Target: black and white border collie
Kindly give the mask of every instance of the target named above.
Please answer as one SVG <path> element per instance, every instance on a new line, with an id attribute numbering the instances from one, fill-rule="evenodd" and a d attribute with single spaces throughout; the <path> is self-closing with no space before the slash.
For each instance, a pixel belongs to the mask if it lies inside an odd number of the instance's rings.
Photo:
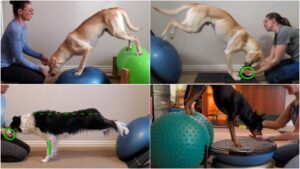
<path id="1" fill-rule="evenodd" d="M 54 157 L 57 153 L 57 149 L 59 138 L 66 135 L 75 134 L 81 131 L 90 130 L 103 130 L 103 134 L 108 134 L 110 129 L 113 129 L 121 135 L 128 135 L 129 131 L 125 123 L 119 122 L 120 121 L 109 120 L 102 116 L 100 112 L 93 108 L 82 110 L 72 112 L 64 113 L 53 111 L 40 111 L 23 115 L 18 117 L 14 116 L 12 121 L 9 128 L 11 128 L 25 134 L 35 134 L 43 137 L 46 141 L 51 140 L 51 152 L 49 156 L 47 152 L 46 157 L 41 162 L 47 162 L 54 159 Z"/>

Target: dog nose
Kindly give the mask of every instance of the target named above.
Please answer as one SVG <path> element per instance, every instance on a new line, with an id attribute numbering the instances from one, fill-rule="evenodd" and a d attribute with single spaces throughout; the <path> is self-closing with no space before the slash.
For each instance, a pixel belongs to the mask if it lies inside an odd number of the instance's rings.
<path id="1" fill-rule="evenodd" d="M 251 66 L 251 63 L 249 62 L 245 62 L 244 65 L 247 66 Z"/>
<path id="2" fill-rule="evenodd" d="M 49 73 L 51 77 L 55 76 L 55 73 L 50 73 L 49 71 Z"/>

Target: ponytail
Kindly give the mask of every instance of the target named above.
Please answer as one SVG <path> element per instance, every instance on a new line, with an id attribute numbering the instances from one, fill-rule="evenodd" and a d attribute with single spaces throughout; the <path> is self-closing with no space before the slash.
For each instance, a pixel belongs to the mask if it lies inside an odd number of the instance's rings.
<path id="1" fill-rule="evenodd" d="M 291 27 L 291 25 L 288 19 L 283 17 L 279 14 L 275 12 L 273 12 L 266 15 L 266 17 L 270 19 L 275 19 L 277 23 L 281 24 L 282 25 Z"/>

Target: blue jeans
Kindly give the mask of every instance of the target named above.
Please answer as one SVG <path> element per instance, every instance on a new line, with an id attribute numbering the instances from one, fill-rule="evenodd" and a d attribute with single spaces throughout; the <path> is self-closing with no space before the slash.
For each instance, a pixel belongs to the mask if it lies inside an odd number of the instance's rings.
<path id="1" fill-rule="evenodd" d="M 269 83 L 292 83 L 293 80 L 299 80 L 299 62 L 295 61 L 291 59 L 285 59 L 284 61 L 283 59 L 280 63 L 269 70 L 265 71 L 265 75 L 266 79 Z"/>

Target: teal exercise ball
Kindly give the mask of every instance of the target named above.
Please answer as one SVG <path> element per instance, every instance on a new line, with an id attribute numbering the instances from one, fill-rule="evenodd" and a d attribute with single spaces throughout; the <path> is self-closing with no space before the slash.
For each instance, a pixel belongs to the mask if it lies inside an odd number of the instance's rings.
<path id="1" fill-rule="evenodd" d="M 196 120 L 203 124 L 204 124 L 204 125 L 206 128 L 208 132 L 209 136 L 209 145 L 212 145 L 214 137 L 214 133 L 213 126 L 209 120 L 202 114 L 198 112 L 195 112 L 194 116 L 192 117 L 195 117 Z"/>
<path id="2" fill-rule="evenodd" d="M 151 159 L 152 167 L 169 168 L 195 168 L 199 166 L 203 160 L 205 152 L 205 145 L 209 145 L 209 135 L 207 130 L 205 126 L 197 121 L 194 117 L 187 115 L 183 112 L 172 112 L 162 116 L 154 122 L 151 128 Z"/>

